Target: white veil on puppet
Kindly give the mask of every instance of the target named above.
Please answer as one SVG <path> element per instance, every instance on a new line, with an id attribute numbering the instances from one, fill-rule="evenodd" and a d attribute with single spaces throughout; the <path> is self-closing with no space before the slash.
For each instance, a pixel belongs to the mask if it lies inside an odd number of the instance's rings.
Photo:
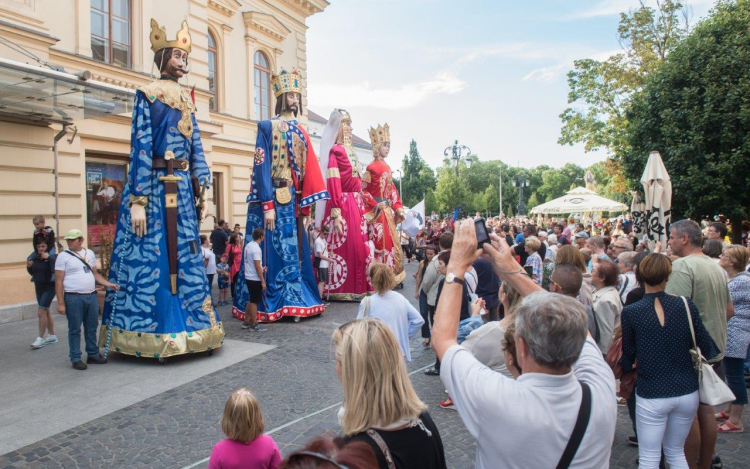
<path id="1" fill-rule="evenodd" d="M 318 158 L 324 180 L 327 180 L 327 171 L 329 160 L 329 154 L 332 147 L 336 145 L 341 131 L 341 126 L 344 116 L 338 109 L 334 109 L 331 114 L 327 123 L 322 133 L 321 140 L 320 150 Z M 325 200 L 316 201 L 315 216 L 315 226 L 321 227 L 325 212 L 326 204 Z"/>

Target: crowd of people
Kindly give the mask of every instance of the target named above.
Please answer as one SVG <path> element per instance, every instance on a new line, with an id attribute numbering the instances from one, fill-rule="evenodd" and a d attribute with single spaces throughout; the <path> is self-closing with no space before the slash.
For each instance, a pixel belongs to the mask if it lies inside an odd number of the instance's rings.
<path id="1" fill-rule="evenodd" d="M 215 446 L 209 467 L 446 468 L 443 444 L 427 405 L 416 395 L 406 368 L 411 359 L 410 339 L 421 332 L 423 346 L 434 349 L 437 361 L 424 373 L 439 377 L 448 394 L 438 405 L 456 410 L 471 435 L 477 440 L 476 467 L 547 467 L 608 467 L 619 403 L 627 406 L 634 433 L 628 440 L 639 448 L 639 467 L 710 468 L 720 460 L 715 451 L 717 433 L 743 432 L 742 411 L 747 402 L 746 375 L 750 342 L 750 252 L 746 246 L 727 243 L 727 227 L 717 221 L 703 226 L 689 220 L 673 222 L 666 248 L 636 239 L 626 219 L 587 226 L 567 220 L 554 220 L 538 225 L 531 220 L 489 219 L 490 242 L 477 247 L 474 219 L 427 222 L 405 261 L 417 261 L 415 295 L 419 309 L 396 291 L 393 269 L 374 262 L 368 272 L 375 292 L 360 303 L 357 319 L 338 328 L 333 335 L 336 369 L 345 396 L 338 416 L 342 431 L 337 439 L 318 438 L 283 459 L 272 438 L 264 435 L 260 404 L 249 389 L 239 389 L 228 400 L 221 423 L 227 438 Z M 39 306 L 39 335 L 32 345 L 35 349 L 57 341 L 49 308 L 54 295 L 65 298 L 58 310 L 68 318 L 70 355 L 74 368 L 86 369 L 79 351 L 83 326 L 88 364 L 105 362 L 95 342 L 99 308 L 93 296 L 95 284 L 118 289 L 98 274 L 94 252 L 83 247 L 83 233 L 73 229 L 64 237 L 69 249 L 57 254 L 53 231 L 36 217 L 33 251 L 26 264 L 35 284 Z M 250 299 L 245 329 L 259 328 L 251 303 L 258 304 L 265 285 L 260 247 L 266 231 L 254 230 L 250 243 L 244 243 L 238 225 L 231 231 L 223 220 L 209 238 L 201 237 L 206 274 L 211 281 L 218 273 L 219 303 L 227 302 L 230 285 L 237 282 L 238 260 L 242 258 Z M 691 351 L 696 345 L 736 397 L 719 410 L 699 400 L 699 377 Z M 310 239 L 322 279 L 328 254 L 323 236 Z M 530 439 L 538 442 L 533 452 L 526 451 Z M 500 425 L 515 429 L 511 432 L 494 432 Z"/>

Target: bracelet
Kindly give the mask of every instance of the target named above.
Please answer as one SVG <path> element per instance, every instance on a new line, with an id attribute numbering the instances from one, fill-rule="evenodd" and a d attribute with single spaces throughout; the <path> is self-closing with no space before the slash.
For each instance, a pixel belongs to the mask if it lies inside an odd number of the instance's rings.
<path id="1" fill-rule="evenodd" d="M 147 205 L 148 201 L 148 196 L 138 196 L 130 195 L 130 205 L 136 204 L 144 207 Z"/>

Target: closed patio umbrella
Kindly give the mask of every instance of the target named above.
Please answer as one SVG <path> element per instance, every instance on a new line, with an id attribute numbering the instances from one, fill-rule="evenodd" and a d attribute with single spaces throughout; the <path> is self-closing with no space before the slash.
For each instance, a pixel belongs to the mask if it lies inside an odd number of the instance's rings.
<path id="1" fill-rule="evenodd" d="M 650 246 L 653 250 L 655 242 L 661 242 L 662 248 L 666 249 L 671 218 L 672 183 L 658 151 L 651 151 L 641 181 L 644 188 L 645 198 L 645 233 L 650 242 Z"/>

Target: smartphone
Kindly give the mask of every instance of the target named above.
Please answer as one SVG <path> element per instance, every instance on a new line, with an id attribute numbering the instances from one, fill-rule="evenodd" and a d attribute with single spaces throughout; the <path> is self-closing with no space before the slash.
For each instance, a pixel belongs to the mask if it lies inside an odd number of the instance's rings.
<path id="1" fill-rule="evenodd" d="M 474 220 L 475 222 L 475 228 L 478 245 L 478 249 L 482 249 L 483 244 L 491 242 L 488 234 L 488 230 L 486 226 L 485 219 L 480 217 Z"/>

